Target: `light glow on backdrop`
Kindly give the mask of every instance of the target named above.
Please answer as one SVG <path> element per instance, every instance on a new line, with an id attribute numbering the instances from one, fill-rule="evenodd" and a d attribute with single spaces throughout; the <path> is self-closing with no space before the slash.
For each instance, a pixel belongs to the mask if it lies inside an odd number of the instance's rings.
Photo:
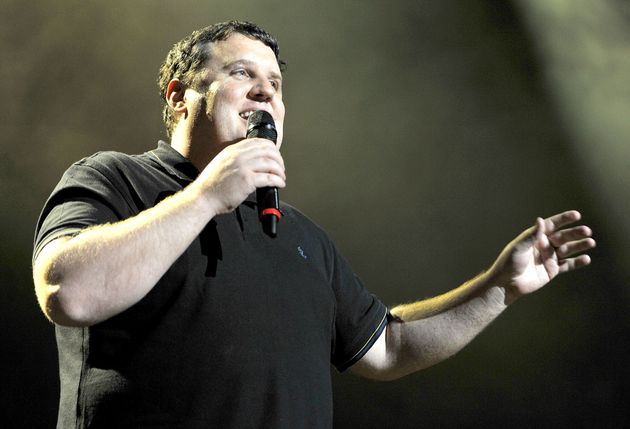
<path id="1" fill-rule="evenodd" d="M 630 33 L 628 26 L 630 16 L 630 5 L 626 2 L 614 0 L 591 1 L 587 0 L 523 0 L 518 2 L 529 24 L 531 36 L 544 63 L 549 92 L 553 95 L 559 113 L 571 138 L 573 154 L 578 161 L 581 179 L 589 190 L 590 196 L 604 212 L 610 225 L 610 244 L 615 246 L 618 257 L 616 267 L 625 270 L 625 277 L 629 278 L 630 272 L 626 254 L 630 246 L 630 150 Z M 624 287 L 626 298 L 630 300 L 630 288 Z"/>
<path id="2" fill-rule="evenodd" d="M 350 375 L 334 376 L 336 427 L 460 427 L 505 427 L 513 423 L 536 427 L 598 426 L 619 427 L 627 421 L 628 349 L 628 223 L 627 114 L 630 109 L 627 85 L 630 12 L 623 0 L 450 0 L 350 1 L 156 0 L 5 0 L 0 17 L 0 78 L 4 84 L 0 142 L 0 221 L 1 281 L 2 359 L 1 420 L 8 427 L 53 427 L 58 398 L 57 363 L 52 327 L 38 310 L 30 277 L 32 233 L 39 210 L 67 165 L 98 150 L 146 151 L 163 135 L 155 78 L 159 66 L 170 46 L 193 30 L 210 23 L 235 18 L 255 21 L 277 36 L 288 68 L 284 78 L 287 113 L 283 151 L 289 180 L 280 197 L 302 210 L 327 230 L 369 289 L 389 305 L 442 293 L 487 268 L 504 244 L 539 216 L 577 207 L 594 228 L 599 245 L 588 269 L 572 273 L 511 308 L 457 357 L 396 383 L 370 383 Z"/>

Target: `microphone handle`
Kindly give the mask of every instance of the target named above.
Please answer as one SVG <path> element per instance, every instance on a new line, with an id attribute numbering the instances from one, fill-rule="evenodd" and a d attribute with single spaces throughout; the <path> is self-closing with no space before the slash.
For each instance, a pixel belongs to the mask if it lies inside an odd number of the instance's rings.
<path id="1" fill-rule="evenodd" d="M 268 209 L 275 210 L 279 215 L 279 195 L 277 187 L 264 187 L 256 190 L 257 202 L 258 207 L 263 208 L 263 212 L 260 218 L 263 230 L 268 236 L 275 237 L 277 234 L 277 227 L 278 215 L 264 213 L 264 210 Z"/>

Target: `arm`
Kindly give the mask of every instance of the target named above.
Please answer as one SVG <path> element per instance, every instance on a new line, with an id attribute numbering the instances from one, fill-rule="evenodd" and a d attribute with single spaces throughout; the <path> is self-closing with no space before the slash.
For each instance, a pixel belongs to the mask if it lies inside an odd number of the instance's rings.
<path id="1" fill-rule="evenodd" d="M 394 379 L 435 364 L 453 355 L 464 347 L 508 306 L 520 297 L 538 290 L 558 275 L 589 264 L 591 259 L 586 255 L 572 256 L 596 246 L 589 227 L 584 226 L 562 229 L 581 218 L 577 211 L 568 211 L 543 220 L 539 218 L 534 226 L 526 230 L 506 246 L 490 269 L 456 289 L 432 299 L 396 307 L 390 312 L 399 319 L 391 323 L 370 350 L 353 368 L 359 375 L 379 379 Z"/>
<path id="2" fill-rule="evenodd" d="M 248 139 L 228 147 L 213 159 L 194 182 L 181 191 L 133 217 L 117 223 L 95 226 L 84 230 L 75 237 L 61 237 L 47 244 L 38 255 L 33 268 L 33 275 L 38 302 L 48 318 L 59 325 L 88 326 L 107 319 L 127 309 L 144 297 L 214 216 L 231 211 L 258 187 L 269 186 L 285 187 L 284 164 L 277 148 L 270 141 L 259 139 Z"/>

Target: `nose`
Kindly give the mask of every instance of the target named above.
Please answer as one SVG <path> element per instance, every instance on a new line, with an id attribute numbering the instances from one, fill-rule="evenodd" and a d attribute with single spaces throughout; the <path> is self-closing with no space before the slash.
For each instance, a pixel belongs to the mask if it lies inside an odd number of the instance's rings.
<path id="1" fill-rule="evenodd" d="M 276 88 L 272 84 L 272 83 L 265 79 L 259 79 L 252 87 L 250 92 L 250 96 L 254 99 L 258 101 L 262 101 L 267 102 L 273 98 L 276 93 Z"/>

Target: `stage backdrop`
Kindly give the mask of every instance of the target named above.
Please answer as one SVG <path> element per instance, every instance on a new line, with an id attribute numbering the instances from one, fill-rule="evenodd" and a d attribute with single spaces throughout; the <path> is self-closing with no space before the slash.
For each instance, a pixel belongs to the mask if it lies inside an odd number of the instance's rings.
<path id="1" fill-rule="evenodd" d="M 531 427 L 622 427 L 628 424 L 628 279 L 629 209 L 630 9 L 625 2 L 610 0 L 493 0 L 393 1 L 219 0 L 215 1 L 117 0 L 4 0 L 0 17 L 0 77 L 2 84 L 0 166 L 1 228 L 1 420 L 6 427 L 53 427 L 59 392 L 53 327 L 38 310 L 30 277 L 32 233 L 40 208 L 66 167 L 73 162 L 102 149 L 141 153 L 165 136 L 160 119 L 161 103 L 155 82 L 158 67 L 171 45 L 197 28 L 229 18 L 253 20 L 277 35 L 288 69 L 285 75 L 286 128 L 283 148 L 289 183 L 281 198 L 301 209 L 329 232 L 369 289 L 389 305 L 443 293 L 488 267 L 503 246 L 537 217 L 576 207 L 594 228 L 599 245 L 590 268 L 567 275 L 543 290 L 518 302 L 458 356 L 398 382 L 377 383 L 334 373 L 336 428 L 429 427 L 501 427 L 521 423 Z"/>

